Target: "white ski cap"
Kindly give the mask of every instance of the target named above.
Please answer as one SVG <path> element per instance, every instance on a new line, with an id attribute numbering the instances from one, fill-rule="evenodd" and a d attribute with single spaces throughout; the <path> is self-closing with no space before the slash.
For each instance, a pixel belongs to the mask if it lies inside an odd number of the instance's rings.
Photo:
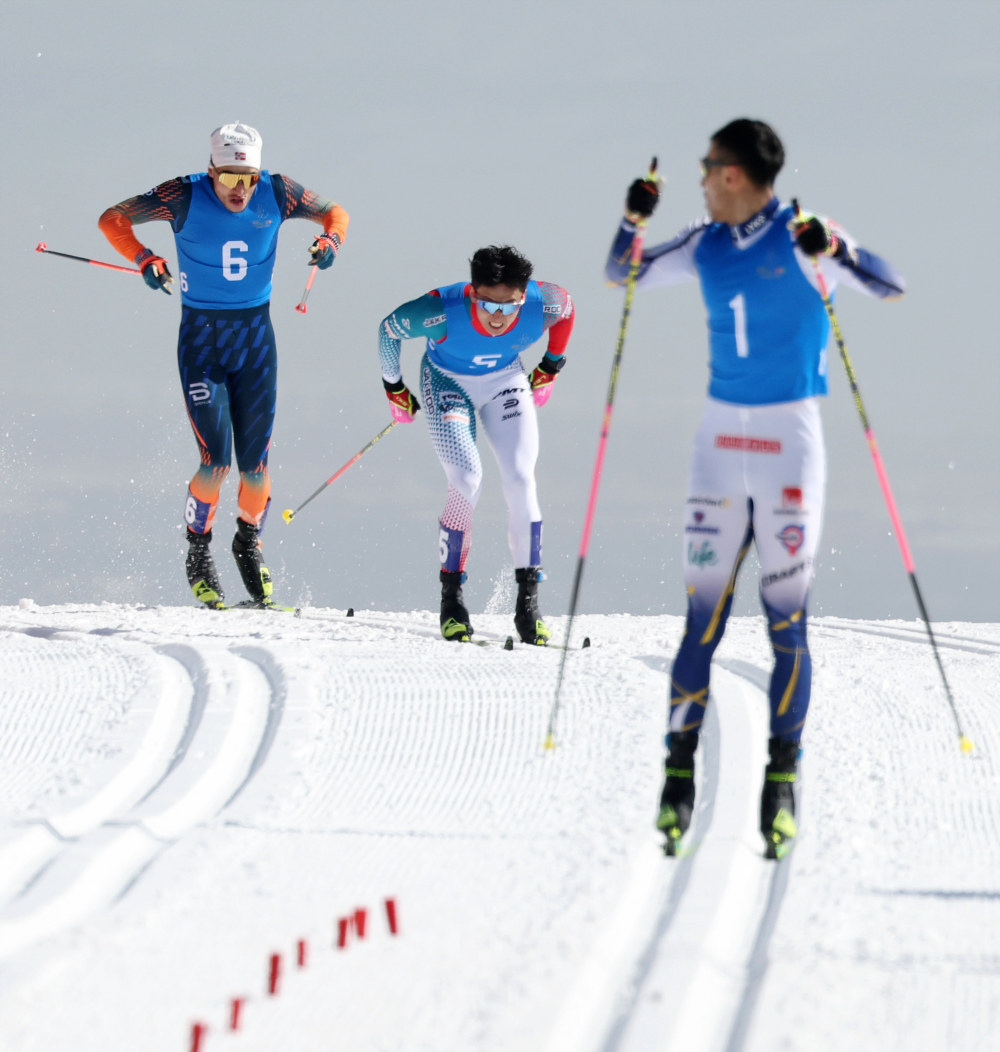
<path id="1" fill-rule="evenodd" d="M 213 167 L 222 167 L 234 165 L 261 169 L 262 138 L 257 130 L 240 122 L 236 122 L 218 127 L 211 135 L 211 161 Z"/>

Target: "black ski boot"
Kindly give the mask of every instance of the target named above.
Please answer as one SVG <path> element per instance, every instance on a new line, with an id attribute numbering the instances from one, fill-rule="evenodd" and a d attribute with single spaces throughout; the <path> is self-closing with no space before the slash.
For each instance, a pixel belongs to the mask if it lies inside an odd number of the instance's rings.
<path id="1" fill-rule="evenodd" d="M 461 642 L 469 642 L 473 632 L 468 611 L 464 603 L 462 588 L 466 575 L 462 572 L 452 572 L 440 570 L 441 592 L 441 604 L 440 619 L 441 633 L 446 640 Z"/>
<path id="2" fill-rule="evenodd" d="M 196 598 L 207 606 L 214 609 L 225 609 L 223 592 L 209 547 L 212 537 L 211 530 L 204 534 L 197 534 L 187 529 L 187 538 L 189 546 L 186 562 L 187 579 Z"/>
<path id="3" fill-rule="evenodd" d="M 264 607 L 272 605 L 272 586 L 270 572 L 263 563 L 258 527 L 237 518 L 237 531 L 232 542 L 232 551 L 244 584 L 252 600 L 256 605 Z"/>
<path id="4" fill-rule="evenodd" d="M 670 856 L 675 855 L 680 841 L 690 824 L 695 798 L 694 769 L 694 756 L 698 743 L 698 732 L 670 732 L 669 737 L 669 750 L 665 765 L 665 783 L 661 794 L 660 809 L 656 824 L 658 828 L 665 836 L 664 852 Z"/>
<path id="5" fill-rule="evenodd" d="M 797 776 L 797 764 L 800 752 L 799 743 L 772 737 L 769 741 L 770 761 L 765 769 L 765 777 L 761 796 L 760 827 L 766 843 L 765 858 L 780 859 L 792 849 L 798 831 L 795 816 L 794 786 Z"/>
<path id="6" fill-rule="evenodd" d="M 529 567 L 515 569 L 515 576 L 518 586 L 518 592 L 515 609 L 514 621 L 519 637 L 523 642 L 534 645 L 546 646 L 550 638 L 550 632 L 542 619 L 538 606 L 537 591 L 538 582 L 543 578 L 538 567 Z"/>

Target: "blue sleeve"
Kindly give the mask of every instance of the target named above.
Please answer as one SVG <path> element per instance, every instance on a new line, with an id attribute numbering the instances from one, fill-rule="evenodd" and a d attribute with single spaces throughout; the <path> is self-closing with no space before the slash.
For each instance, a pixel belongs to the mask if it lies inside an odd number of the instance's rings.
<path id="1" fill-rule="evenodd" d="M 838 222 L 829 218 L 820 216 L 821 220 L 829 226 L 839 239 L 841 246 L 834 257 L 821 256 L 814 260 L 804 254 L 796 244 L 795 251 L 804 272 L 808 273 L 808 268 L 818 263 L 827 281 L 836 284 L 841 282 L 865 294 L 882 299 L 898 299 L 904 295 L 906 287 L 905 280 L 890 263 L 874 253 L 860 246 L 850 233 Z"/>
<path id="2" fill-rule="evenodd" d="M 612 284 L 624 284 L 628 277 L 630 266 L 630 261 L 632 246 L 637 228 L 624 220 L 617 230 L 606 261 L 605 272 L 605 279 Z"/>
<path id="3" fill-rule="evenodd" d="M 670 241 L 643 249 L 636 281 L 637 287 L 648 287 L 673 284 L 696 277 L 694 250 L 704 229 L 704 222 L 695 222 Z M 605 276 L 608 282 L 615 285 L 625 285 L 629 275 L 631 251 L 637 228 L 626 220 L 622 220 L 608 255 L 605 267 Z"/>
<path id="4" fill-rule="evenodd" d="M 906 289 L 905 279 L 895 269 L 892 265 L 875 254 L 861 247 L 856 247 L 837 261 L 843 269 L 850 273 L 857 283 L 873 296 L 883 299 L 896 299 L 904 296 Z"/>

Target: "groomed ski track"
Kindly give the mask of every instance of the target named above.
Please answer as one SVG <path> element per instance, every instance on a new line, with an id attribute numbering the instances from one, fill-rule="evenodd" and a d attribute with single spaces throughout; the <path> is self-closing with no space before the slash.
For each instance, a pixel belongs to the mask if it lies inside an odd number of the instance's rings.
<path id="1" fill-rule="evenodd" d="M 300 619 L 274 613 L 73 606 L 40 609 L 29 603 L 0 609 L 0 644 L 7 668 L 4 759 L 0 783 L 7 805 L 0 831 L 0 998 L 18 1007 L 0 1026 L 0 1049 L 59 1048 L 67 984 L 108 1003 L 99 975 L 115 977 L 113 1040 L 79 1040 L 77 1048 L 184 1049 L 187 1023 L 197 1015 L 223 1031 L 228 995 L 261 986 L 262 962 L 274 940 L 306 936 L 327 947 L 334 915 L 392 893 L 405 917 L 406 939 L 374 939 L 350 963 L 327 951 L 276 1004 L 259 1008 L 240 1049 L 374 1048 L 730 1052 L 771 1048 L 758 1027 L 776 927 L 802 848 L 778 864 L 763 860 L 756 808 L 767 737 L 766 641 L 757 621 L 733 622 L 731 652 L 720 651 L 697 774 L 698 800 L 685 858 L 665 860 L 651 825 L 659 788 L 667 672 L 682 626 L 681 618 L 579 617 L 573 631 L 594 645 L 569 654 L 553 754 L 542 749 L 560 653 L 525 647 L 502 650 L 509 618 L 483 614 L 475 624 L 497 647 L 459 647 L 439 640 L 433 614 L 306 610 Z M 908 652 L 920 639 L 921 626 L 818 619 L 813 636 Z M 977 659 L 998 660 L 1000 641 L 953 630 L 939 642 L 971 684 Z M 927 702 L 916 715 L 942 741 L 952 732 L 943 704 L 933 702 L 935 672 L 927 653 Z M 1000 808 L 987 805 L 969 817 L 958 802 L 954 823 L 1000 830 Z M 805 838 L 813 816 L 808 749 L 798 792 Z M 972 705 L 968 729 L 983 751 L 998 734 Z M 972 996 L 971 1025 L 992 1026 L 990 1001 Z M 59 686 L 60 702 L 42 704 L 31 679 Z M 884 683 L 874 688 L 882 707 L 897 703 Z M 137 923 L 148 962 L 134 960 Z M 193 953 L 205 957 L 204 966 L 183 974 Z M 178 922 L 177 911 L 190 907 L 193 928 Z M 337 1044 L 312 1040 L 336 1027 Z M 565 619 L 548 618 L 558 639 Z M 998 963 L 985 951 L 975 967 Z"/>
<path id="2" fill-rule="evenodd" d="M 152 684 L 159 688 L 146 732 L 134 752 L 97 792 L 80 804 L 24 821 L 19 832 L 0 847 L 0 896 L 14 904 L 0 913 L 0 963 L 8 960 L 21 950 L 82 920 L 121 897 L 163 850 L 201 822 L 212 818 L 232 802 L 261 766 L 280 721 L 285 689 L 266 652 L 247 646 L 209 652 L 187 646 L 167 644 L 153 649 Z M 73 633 L 45 633 L 54 642 L 73 640 Z"/>

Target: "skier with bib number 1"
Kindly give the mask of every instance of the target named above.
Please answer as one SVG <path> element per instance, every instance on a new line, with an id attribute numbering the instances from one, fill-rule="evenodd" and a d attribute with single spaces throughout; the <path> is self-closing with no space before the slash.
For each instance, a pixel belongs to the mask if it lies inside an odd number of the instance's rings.
<path id="1" fill-rule="evenodd" d="M 671 670 L 666 768 L 657 825 L 666 837 L 666 853 L 674 855 L 691 820 L 694 801 L 694 757 L 709 696 L 711 660 L 725 630 L 738 573 L 752 542 L 761 568 L 760 590 L 774 659 L 769 688 L 770 712 L 769 758 L 761 791 L 760 824 L 768 857 L 781 858 L 797 836 L 794 789 L 811 687 L 806 608 L 824 512 L 826 461 L 818 401 L 827 393 L 826 349 L 830 328 L 817 271 L 831 290 L 837 283 L 886 301 L 903 296 L 906 284 L 889 263 L 861 247 L 836 222 L 800 211 L 775 197 L 773 184 L 784 163 L 784 149 L 775 131 L 762 121 L 740 118 L 717 130 L 701 163 L 701 182 L 708 214 L 668 242 L 644 248 L 634 287 L 642 289 L 698 279 L 708 314 L 710 381 L 690 471 L 685 514 L 685 583 L 688 597 L 685 633 Z M 634 233 L 657 207 L 659 186 L 649 179 L 636 179 L 628 189 L 625 213 L 606 261 L 606 277 L 614 283 L 626 282 Z"/>
<path id="2" fill-rule="evenodd" d="M 261 169 L 262 140 L 258 130 L 239 122 L 219 126 L 211 135 L 208 171 L 174 178 L 105 210 L 98 225 L 114 249 L 138 265 L 148 287 L 169 293 L 173 279 L 165 260 L 135 238 L 134 225 L 159 220 L 171 223 L 178 257 L 181 301 L 178 364 L 188 415 L 199 448 L 201 464 L 190 483 L 185 510 L 188 582 L 198 600 L 210 608 L 225 609 L 224 594 L 209 546 L 222 483 L 229 471 L 234 447 L 239 471 L 238 514 L 232 551 L 252 605 L 275 608 L 271 576 L 263 562 L 260 537 L 270 499 L 268 460 L 276 403 L 276 347 L 269 307 L 279 228 L 286 219 L 303 218 L 323 226 L 312 244 L 310 266 L 329 268 L 345 238 L 350 217 L 342 207 L 313 193 L 288 177 Z"/>
<path id="3" fill-rule="evenodd" d="M 440 625 L 444 639 L 467 643 L 474 632 L 462 592 L 475 508 L 480 495 L 483 473 L 477 445 L 477 416 L 497 460 L 509 515 L 508 538 L 518 589 L 514 620 L 521 641 L 545 646 L 551 636 L 538 609 L 537 586 L 541 576 L 542 519 L 537 495 L 535 468 L 539 446 L 536 406 L 544 405 L 565 362 L 564 353 L 574 324 L 574 306 L 568 291 L 556 285 L 531 279 L 532 264 L 511 246 L 490 246 L 477 250 L 471 261 L 471 280 L 437 288 L 394 309 L 379 325 L 379 353 L 383 383 L 394 419 L 411 423 L 421 404 L 401 379 L 401 340 L 426 337 L 426 350 L 420 368 L 420 388 L 432 444 L 447 478 L 447 500 L 439 522 L 439 543 L 441 598 Z M 519 355 L 548 333 L 547 350 L 529 376 Z"/>

